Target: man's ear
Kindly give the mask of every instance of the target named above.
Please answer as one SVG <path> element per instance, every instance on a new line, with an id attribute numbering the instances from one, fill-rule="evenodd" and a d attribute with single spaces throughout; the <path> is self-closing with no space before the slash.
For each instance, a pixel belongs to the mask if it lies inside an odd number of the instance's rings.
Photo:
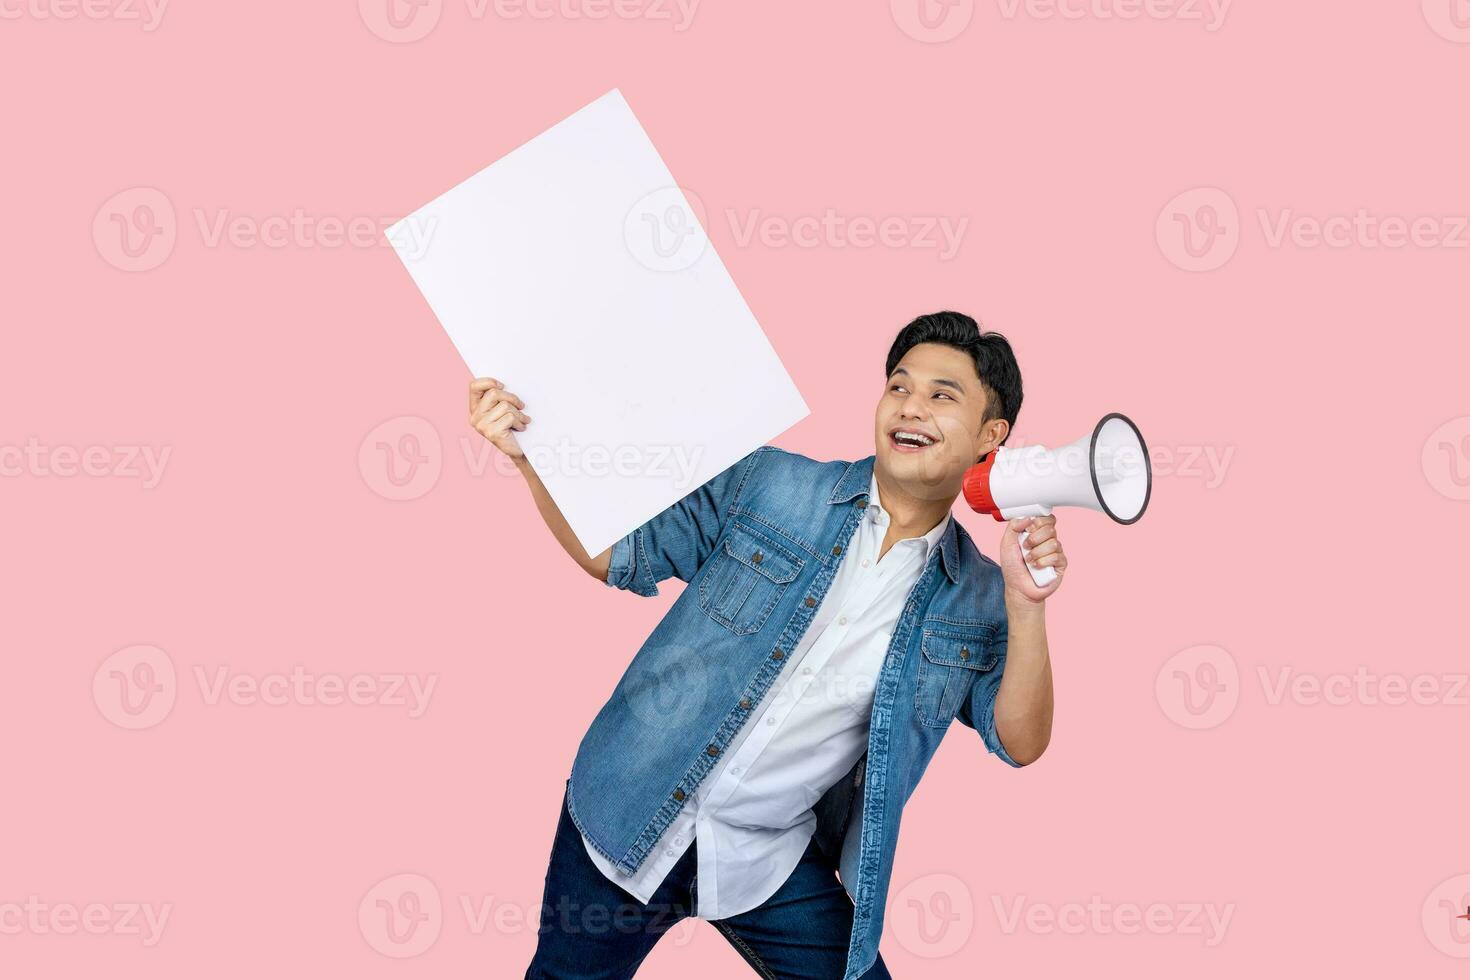
<path id="1" fill-rule="evenodd" d="M 977 462 L 983 461 L 990 453 L 996 449 L 1007 436 L 1009 432 L 1009 424 L 1005 419 L 997 418 L 983 423 L 978 434 L 978 443 L 980 454 Z"/>

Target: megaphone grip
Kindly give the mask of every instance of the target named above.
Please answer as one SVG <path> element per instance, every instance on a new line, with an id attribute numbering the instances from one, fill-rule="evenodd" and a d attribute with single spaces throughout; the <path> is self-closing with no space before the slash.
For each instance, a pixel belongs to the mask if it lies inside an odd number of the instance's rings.
<path id="1" fill-rule="evenodd" d="M 1051 566 L 1035 567 L 1027 563 L 1026 567 L 1037 587 L 1046 587 L 1058 577 L 1055 568 Z M 1026 552 L 1026 545 L 1030 532 L 1025 530 L 1018 535 L 1018 540 L 1024 559 Z"/>

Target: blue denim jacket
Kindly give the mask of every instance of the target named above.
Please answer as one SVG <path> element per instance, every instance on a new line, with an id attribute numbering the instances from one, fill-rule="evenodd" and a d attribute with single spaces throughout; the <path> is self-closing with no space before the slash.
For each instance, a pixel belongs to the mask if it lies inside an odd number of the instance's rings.
<path id="1" fill-rule="evenodd" d="M 875 459 L 823 462 L 764 445 L 615 543 L 606 584 L 651 597 L 661 581 L 674 576 L 689 584 L 639 650 L 579 745 L 570 778 L 569 810 L 577 827 L 600 853 L 630 874 L 640 866 L 687 799 L 756 708 L 814 617 L 864 509 Z M 816 803 L 816 843 L 838 866 L 855 908 L 845 980 L 862 976 L 876 959 L 902 810 L 953 719 L 978 732 L 987 749 L 1014 766 L 996 735 L 993 710 L 1006 656 L 1007 628 L 1001 569 L 978 551 L 964 528 L 952 520 L 905 602 L 875 687 L 866 754 Z"/>

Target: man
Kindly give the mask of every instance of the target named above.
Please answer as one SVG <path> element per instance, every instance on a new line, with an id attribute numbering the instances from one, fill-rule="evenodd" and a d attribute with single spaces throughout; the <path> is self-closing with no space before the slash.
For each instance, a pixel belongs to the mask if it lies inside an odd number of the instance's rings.
<path id="1" fill-rule="evenodd" d="M 820 462 L 767 445 L 756 450 L 595 557 L 586 555 L 519 448 L 513 434 L 531 422 L 523 403 L 494 378 L 476 379 L 470 389 L 471 425 L 517 462 L 554 537 L 585 571 L 611 586 L 651 597 L 669 576 L 688 585 L 643 645 L 581 742 L 566 789 L 546 879 L 538 946 L 527 980 L 608 980 L 631 977 L 662 934 L 690 914 L 709 920 L 761 977 L 889 978 L 878 948 L 902 809 L 953 719 L 978 732 L 987 749 L 1015 767 L 1037 760 L 1048 744 L 1054 704 L 1043 609 L 1068 564 L 1050 517 L 1009 521 L 1002 534 L 999 564 L 983 555 L 949 512 L 967 469 L 1006 441 L 1023 399 L 1020 373 L 1008 341 L 960 313 L 922 315 L 899 332 L 886 359 L 886 383 L 875 412 L 875 454 L 855 462 Z M 1057 581 L 1038 589 L 1026 564 L 1057 569 Z M 1030 530 L 1024 554 L 1017 533 Z"/>

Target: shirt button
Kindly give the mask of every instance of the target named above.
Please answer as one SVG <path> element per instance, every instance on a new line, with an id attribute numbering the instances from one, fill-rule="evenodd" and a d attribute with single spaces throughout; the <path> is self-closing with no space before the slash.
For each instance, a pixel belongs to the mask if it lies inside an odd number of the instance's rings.
<path id="1" fill-rule="evenodd" d="M 841 616 L 838 621 L 840 625 L 846 625 L 848 621 L 845 616 Z"/>
<path id="2" fill-rule="evenodd" d="M 673 840 L 675 845 L 683 845 L 685 842 L 682 837 L 677 837 Z"/>
<path id="3" fill-rule="evenodd" d="M 807 596 L 804 601 L 805 606 L 809 608 L 816 605 L 816 599 L 811 596 Z"/>
<path id="4" fill-rule="evenodd" d="M 855 503 L 855 507 L 860 510 L 864 509 L 867 505 L 867 502 L 865 498 L 859 498 Z"/>
<path id="5" fill-rule="evenodd" d="M 709 745 L 706 750 L 708 755 L 713 757 L 719 755 L 719 750 L 717 746 L 713 745 Z"/>
<path id="6" fill-rule="evenodd" d="M 780 648 L 776 648 L 771 655 L 771 659 L 780 661 L 783 658 L 784 654 Z"/>
<path id="7" fill-rule="evenodd" d="M 832 555 L 837 556 L 842 553 L 842 547 L 839 545 L 835 545 L 832 550 Z"/>
<path id="8" fill-rule="evenodd" d="M 769 717 L 766 721 L 767 726 L 772 726 L 776 724 L 776 717 Z"/>
<path id="9" fill-rule="evenodd" d="M 864 558 L 861 563 L 863 567 L 870 567 L 871 563 L 870 559 Z"/>
<path id="10" fill-rule="evenodd" d="M 739 767 L 735 767 L 731 769 L 731 773 L 735 775 L 739 775 L 743 770 Z"/>
<path id="11" fill-rule="evenodd" d="M 961 659 L 966 660 L 970 659 L 970 650 L 966 647 L 962 647 L 960 653 Z"/>
<path id="12" fill-rule="evenodd" d="M 763 554 L 758 550 L 752 555 L 752 561 L 758 565 L 763 559 Z"/>
<path id="13" fill-rule="evenodd" d="M 673 793 L 673 798 L 677 801 L 683 801 L 685 798 L 685 793 L 680 789 L 676 789 Z"/>
<path id="14" fill-rule="evenodd" d="M 812 669 L 809 665 L 803 669 L 803 674 L 808 675 L 812 674 Z"/>
<path id="15" fill-rule="evenodd" d="M 750 698 L 742 698 L 739 703 L 739 707 L 743 709 L 749 709 L 751 705 Z"/>

